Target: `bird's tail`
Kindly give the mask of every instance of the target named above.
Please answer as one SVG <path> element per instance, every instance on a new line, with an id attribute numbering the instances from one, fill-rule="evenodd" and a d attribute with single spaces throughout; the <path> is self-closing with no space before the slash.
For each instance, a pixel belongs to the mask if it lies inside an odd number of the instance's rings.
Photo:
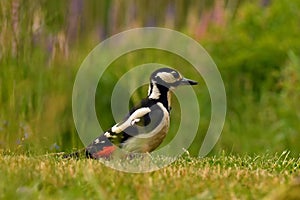
<path id="1" fill-rule="evenodd" d="M 77 158 L 75 159 L 84 158 L 89 158 L 89 156 L 85 148 L 82 149 L 71 153 L 64 153 L 62 156 L 62 158 L 68 159 L 69 158 Z"/>

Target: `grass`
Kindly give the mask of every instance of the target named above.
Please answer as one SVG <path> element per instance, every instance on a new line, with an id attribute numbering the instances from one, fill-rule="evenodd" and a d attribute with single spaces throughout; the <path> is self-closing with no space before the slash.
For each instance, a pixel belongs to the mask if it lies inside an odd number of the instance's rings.
<path id="1" fill-rule="evenodd" d="M 288 199 L 293 195 L 299 198 L 300 190 L 300 158 L 294 158 L 289 156 L 289 152 L 284 152 L 281 154 L 272 155 L 242 156 L 226 155 L 222 153 L 215 156 L 200 158 L 185 156 L 179 159 L 169 166 L 154 172 L 139 174 L 135 174 L 120 172 L 104 166 L 100 161 L 82 159 L 76 160 L 72 159 L 68 160 L 51 155 L 39 156 L 13 155 L 9 153 L 1 153 L 0 158 L 0 174 L 1 178 L 0 187 L 0 199 L 7 199 L 119 199 L 263 199 Z"/>

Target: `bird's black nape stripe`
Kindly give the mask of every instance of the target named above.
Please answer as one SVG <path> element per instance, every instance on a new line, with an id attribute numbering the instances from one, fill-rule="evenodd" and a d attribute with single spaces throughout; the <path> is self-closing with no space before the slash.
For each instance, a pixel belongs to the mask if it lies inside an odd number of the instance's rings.
<path id="1" fill-rule="evenodd" d="M 160 92 L 160 96 L 158 100 L 158 101 L 162 103 L 165 108 L 169 111 L 168 106 L 169 105 L 168 102 L 168 96 L 169 88 L 166 87 L 162 85 L 158 84 L 157 83 L 157 87 Z"/>
<path id="2" fill-rule="evenodd" d="M 150 87 L 148 94 L 149 97 L 152 93 L 153 91 L 153 84 L 151 82 L 149 87 Z"/>

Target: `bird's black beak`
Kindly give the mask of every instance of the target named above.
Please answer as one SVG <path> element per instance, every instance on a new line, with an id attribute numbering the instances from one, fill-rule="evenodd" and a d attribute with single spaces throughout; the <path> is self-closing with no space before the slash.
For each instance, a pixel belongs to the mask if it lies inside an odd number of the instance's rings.
<path id="1" fill-rule="evenodd" d="M 180 85 L 197 85 L 198 83 L 199 82 L 190 79 L 184 78 L 180 81 Z"/>

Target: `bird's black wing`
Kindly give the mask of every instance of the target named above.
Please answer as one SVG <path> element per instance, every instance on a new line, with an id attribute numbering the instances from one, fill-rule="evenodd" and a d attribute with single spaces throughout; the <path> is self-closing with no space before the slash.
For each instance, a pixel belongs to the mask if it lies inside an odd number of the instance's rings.
<path id="1" fill-rule="evenodd" d="M 140 106 L 133 108 L 123 121 L 117 124 L 107 131 L 102 135 L 96 138 L 86 149 L 87 155 L 93 158 L 105 157 L 109 157 L 118 147 L 122 148 L 122 145 L 126 143 L 130 138 L 135 137 L 142 134 L 146 134 L 151 132 L 160 124 L 164 117 L 164 113 L 160 107 L 153 101 L 149 101 L 145 100 L 141 102 Z"/>

